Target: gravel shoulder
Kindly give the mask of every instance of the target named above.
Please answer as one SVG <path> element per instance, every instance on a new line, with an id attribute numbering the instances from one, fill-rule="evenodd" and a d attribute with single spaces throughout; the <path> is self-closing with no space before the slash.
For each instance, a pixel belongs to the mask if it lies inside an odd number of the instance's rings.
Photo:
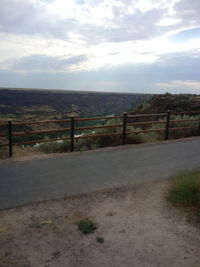
<path id="1" fill-rule="evenodd" d="M 200 227 L 193 222 L 180 210 L 166 202 L 165 197 L 171 180 L 163 180 L 158 182 L 150 182 L 129 187 L 111 189 L 55 201 L 48 201 L 23 207 L 0 211 L 0 267 L 15 266 L 20 267 L 25 266 L 36 267 L 40 266 L 49 267 L 65 266 L 74 267 L 80 266 L 85 267 L 121 267 L 125 266 L 150 267 L 160 266 L 167 267 L 184 266 L 200 267 Z M 95 233 L 88 235 L 81 234 L 77 228 L 76 222 L 82 218 L 89 218 L 97 223 L 98 228 Z M 97 236 L 104 238 L 104 243 L 100 244 L 95 241 Z"/>

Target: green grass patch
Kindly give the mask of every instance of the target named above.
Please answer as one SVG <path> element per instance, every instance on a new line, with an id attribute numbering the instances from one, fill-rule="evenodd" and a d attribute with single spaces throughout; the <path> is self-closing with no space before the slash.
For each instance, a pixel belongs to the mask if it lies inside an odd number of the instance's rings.
<path id="1" fill-rule="evenodd" d="M 194 171 L 192 172 L 184 172 L 179 174 L 174 177 L 169 193 L 167 197 L 169 201 L 175 204 L 180 204 L 188 207 L 189 206 L 200 208 L 200 171 Z"/>
<path id="2" fill-rule="evenodd" d="M 172 204 L 179 205 L 185 207 L 190 208 L 195 211 L 195 215 L 200 218 L 200 170 L 196 171 L 186 171 L 178 174 L 173 178 L 171 186 L 167 196 L 167 200 L 171 202 Z"/>
<path id="3" fill-rule="evenodd" d="M 84 234 L 89 234 L 94 232 L 97 228 L 97 227 L 96 223 L 92 222 L 90 219 L 86 218 L 87 219 L 83 219 L 81 220 L 77 223 L 79 231 L 80 231 Z"/>

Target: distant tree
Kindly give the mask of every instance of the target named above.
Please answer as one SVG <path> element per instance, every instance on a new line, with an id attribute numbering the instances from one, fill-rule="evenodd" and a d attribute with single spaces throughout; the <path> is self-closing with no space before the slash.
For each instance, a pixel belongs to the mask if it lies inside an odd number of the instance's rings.
<path id="1" fill-rule="evenodd" d="M 158 113 L 165 112 L 169 110 L 176 112 L 187 111 L 196 110 L 200 110 L 200 101 L 196 101 L 198 99 L 196 95 L 186 94 L 176 94 L 164 93 L 166 94 L 155 95 L 148 101 L 144 104 L 139 106 L 139 107 L 132 111 L 132 113 Z"/>

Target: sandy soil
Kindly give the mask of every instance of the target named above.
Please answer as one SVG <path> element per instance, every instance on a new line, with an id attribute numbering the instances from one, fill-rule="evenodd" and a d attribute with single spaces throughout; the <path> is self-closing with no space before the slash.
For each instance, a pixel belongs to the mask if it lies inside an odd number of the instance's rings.
<path id="1" fill-rule="evenodd" d="M 74 267 L 78 266 L 85 267 L 123 267 L 127 266 L 146 267 L 157 266 L 184 267 L 189 266 L 196 267 L 200 267 L 200 227 L 193 222 L 189 221 L 183 212 L 172 206 L 166 202 L 165 197 L 169 185 L 169 181 L 148 183 L 130 188 L 117 189 L 85 195 L 58 201 L 50 201 L 34 205 L 8 210 L 0 211 L 0 267 L 13 266 L 21 267 L 24 266 L 45 267 L 50 266 L 54 267 L 61 266 Z M 76 223 L 80 218 L 85 218 L 88 217 L 97 223 L 98 228 L 95 233 L 88 235 L 83 235 L 78 231 Z M 97 243 L 96 238 L 98 236 L 104 238 L 104 244 Z"/>

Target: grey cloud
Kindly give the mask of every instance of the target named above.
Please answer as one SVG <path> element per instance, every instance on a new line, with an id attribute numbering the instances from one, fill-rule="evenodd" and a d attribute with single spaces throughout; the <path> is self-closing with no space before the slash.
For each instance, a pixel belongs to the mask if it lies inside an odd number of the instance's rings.
<path id="1" fill-rule="evenodd" d="M 113 7 L 113 12 L 115 15 L 116 23 L 118 23 L 119 29 L 115 29 L 111 30 L 110 35 L 113 36 L 110 40 L 119 42 L 124 40 L 147 39 L 162 35 L 170 31 L 180 29 L 183 27 L 196 27 L 200 25 L 200 15 L 199 17 L 200 9 L 200 0 L 194 0 L 190 1 L 186 0 L 182 0 L 175 4 L 173 8 L 175 14 L 175 18 L 180 19 L 180 23 L 172 25 L 164 26 L 160 26 L 157 24 L 161 19 L 166 17 L 167 13 L 167 10 L 163 8 L 157 9 L 156 8 L 145 12 L 141 12 L 140 10 L 135 10 L 134 14 L 128 14 L 125 12 L 121 12 L 119 8 Z M 130 0 L 126 0 L 127 8 L 130 4 Z"/>
<path id="2" fill-rule="evenodd" d="M 76 21 L 69 19 L 60 20 L 59 18 L 53 17 L 46 13 L 46 10 L 32 5 L 31 2 L 25 1 L 21 1 L 19 2 L 15 0 L 1 0 L 0 19 L 0 32 L 6 32 L 18 34 L 29 34 L 27 35 L 39 34 L 46 35 L 51 37 L 52 36 L 64 39 L 67 37 L 67 32 L 74 27 L 76 28 Z"/>
<path id="3" fill-rule="evenodd" d="M 9 0 L 1 0 L 0 19 L 1 31 L 12 32 L 26 32 L 26 27 L 31 25 L 32 21 L 37 20 L 37 14 L 39 19 L 39 13 L 38 15 L 37 10 L 30 2 L 26 1 L 20 2 Z"/>
<path id="4" fill-rule="evenodd" d="M 13 59 L 8 61 L 1 65 L 5 65 L 10 66 L 11 69 L 17 71 L 24 71 L 29 72 L 33 71 L 40 72 L 57 71 L 61 71 L 70 66 L 73 65 L 77 64 L 86 60 L 88 58 L 84 55 L 72 56 L 65 59 L 60 59 L 60 58 L 42 55 L 32 55 L 30 56 L 24 57 L 17 59 Z"/>
<path id="5" fill-rule="evenodd" d="M 198 27 L 200 23 L 200 15 L 199 17 L 200 9 L 200 1 L 198 0 L 194 0 L 190 1 L 186 0 L 182 0 L 175 5 L 174 9 L 176 13 L 176 16 L 182 20 L 182 26 L 191 27 Z"/>
<path id="6" fill-rule="evenodd" d="M 194 0 L 190 1 L 186 0 L 181 0 L 181 1 L 176 3 L 175 8 L 176 11 L 180 16 L 185 17 L 192 18 L 194 20 L 198 21 L 200 20 L 199 16 L 200 6 L 200 1 L 198 0 Z"/>
<path id="7" fill-rule="evenodd" d="M 112 41 L 120 42 L 122 41 L 148 39 L 153 37 L 154 36 L 159 34 L 159 30 L 157 26 L 154 25 L 161 19 L 161 18 L 163 14 L 163 10 L 158 10 L 154 9 L 156 10 L 151 10 L 146 12 L 142 12 L 138 10 L 132 15 L 128 14 L 123 14 L 125 15 L 121 16 L 120 23 L 120 29 L 113 29 L 108 36 L 113 36 L 109 39 Z"/>
<path id="8" fill-rule="evenodd" d="M 112 91 L 113 89 L 124 92 L 164 92 L 166 88 L 156 88 L 155 84 L 158 83 L 174 81 L 199 81 L 200 73 L 200 61 L 197 53 L 179 53 L 178 55 L 170 54 L 163 56 L 159 62 L 153 64 L 143 65 L 145 64 L 129 65 L 125 65 L 105 70 L 93 71 L 65 72 L 54 73 L 48 72 L 44 65 L 43 71 L 37 72 L 29 72 L 25 75 L 11 71 L 0 71 L 0 85 L 5 86 L 42 88 L 52 88 L 74 90 L 98 90 L 100 84 L 106 84 L 101 90 Z M 116 87 L 112 87 L 112 83 L 119 85 Z"/>
<path id="9" fill-rule="evenodd" d="M 163 8 L 149 10 L 145 12 L 141 12 L 137 8 L 133 14 L 129 14 L 123 9 L 119 7 L 113 6 L 112 11 L 114 16 L 113 23 L 116 25 L 113 27 L 109 27 L 106 29 L 89 24 L 84 25 L 82 28 L 82 32 L 88 40 L 88 42 L 108 41 L 115 42 L 120 42 L 134 40 L 151 39 L 162 35 L 170 31 L 180 29 L 183 27 L 195 27 L 195 25 L 200 24 L 200 18 L 199 14 L 200 10 L 200 4 L 199 0 L 187 1 L 189 0 L 183 0 L 174 6 L 174 11 L 176 14 L 176 18 L 180 19 L 181 22 L 177 24 L 165 26 L 160 26 L 157 24 L 161 19 L 166 17 L 168 11 Z M 127 9 L 130 4 L 133 5 L 132 1 L 128 0 L 121 2 L 127 5 Z"/>
<path id="10" fill-rule="evenodd" d="M 114 23 L 118 26 L 116 27 L 109 27 L 106 29 L 102 27 L 90 24 L 79 25 L 77 24 L 73 29 L 74 31 L 79 32 L 84 36 L 86 41 L 91 44 L 97 44 L 100 42 L 121 42 L 133 40 L 139 40 L 150 39 L 154 36 L 160 35 L 167 30 L 160 27 L 158 27 L 154 24 L 159 21 L 163 14 L 163 10 L 153 10 L 143 13 L 138 10 L 134 15 L 123 14 L 119 20 L 116 14 Z M 173 27 L 170 28 L 173 29 Z"/>
<path id="11" fill-rule="evenodd" d="M 0 31 L 21 34 L 26 34 L 30 35 L 37 34 L 64 39 L 67 39 L 67 32 L 72 32 L 82 34 L 87 42 L 95 44 L 101 42 L 119 42 L 131 40 L 136 40 L 147 39 L 164 34 L 165 33 L 170 30 L 174 30 L 182 26 L 195 25 L 200 22 L 199 12 L 200 10 L 200 4 L 199 0 L 187 1 L 189 0 L 183 0 L 175 5 L 174 9 L 178 17 L 182 19 L 182 23 L 179 25 L 173 25 L 165 27 L 156 25 L 166 14 L 166 10 L 162 9 L 154 9 L 146 12 L 142 12 L 136 9 L 134 14 L 128 14 L 125 9 L 121 9 L 120 7 L 112 6 L 113 17 L 114 15 L 113 22 L 115 26 L 106 28 L 87 23 L 88 24 L 81 24 L 77 21 L 73 19 L 62 19 L 57 16 L 49 15 L 44 8 L 33 6 L 30 1 L 1 0 L 0 19 Z M 92 1 L 87 0 L 88 4 L 95 5 L 101 2 L 100 0 Z M 123 4 L 127 4 L 127 8 L 131 4 L 130 0 L 122 1 Z M 84 5 L 84 0 L 76 0 L 80 4 Z M 45 2 L 48 0 L 41 0 Z"/>

